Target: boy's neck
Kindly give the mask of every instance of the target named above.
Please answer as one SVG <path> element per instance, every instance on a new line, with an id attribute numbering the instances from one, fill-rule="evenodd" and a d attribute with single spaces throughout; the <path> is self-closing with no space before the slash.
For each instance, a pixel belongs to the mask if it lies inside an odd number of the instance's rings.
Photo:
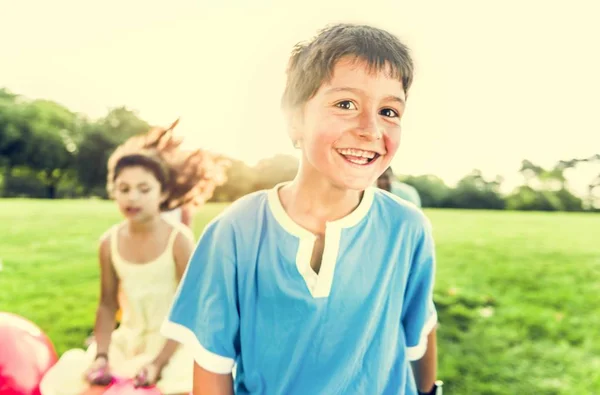
<path id="1" fill-rule="evenodd" d="M 285 210 L 294 222 L 312 232 L 316 234 L 324 234 L 326 223 L 343 218 L 355 210 L 361 201 L 363 191 L 350 190 L 337 187 L 327 180 L 316 175 L 310 176 L 300 171 L 295 179 L 280 190 L 280 200 Z"/>

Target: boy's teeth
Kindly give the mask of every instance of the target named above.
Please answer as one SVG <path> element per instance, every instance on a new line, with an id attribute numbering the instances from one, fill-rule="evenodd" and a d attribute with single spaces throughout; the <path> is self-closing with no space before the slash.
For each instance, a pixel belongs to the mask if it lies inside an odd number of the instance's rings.
<path id="1" fill-rule="evenodd" d="M 368 163 L 368 159 L 364 158 L 360 158 L 354 157 L 355 158 L 350 157 L 346 157 L 347 160 L 355 164 L 363 165 Z"/>
<path id="2" fill-rule="evenodd" d="M 346 156 L 354 156 L 352 157 L 371 159 L 375 157 L 376 153 L 371 151 L 367 151 L 356 149 L 339 149 L 338 152 L 343 155 Z"/>

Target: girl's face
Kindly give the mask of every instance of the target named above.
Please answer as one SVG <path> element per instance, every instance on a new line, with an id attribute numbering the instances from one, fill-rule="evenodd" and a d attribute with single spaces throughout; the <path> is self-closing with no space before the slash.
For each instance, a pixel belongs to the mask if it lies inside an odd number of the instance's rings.
<path id="1" fill-rule="evenodd" d="M 166 197 L 161 188 L 161 184 L 152 172 L 141 166 L 133 166 L 122 169 L 116 178 L 114 183 L 115 187 L 114 196 L 120 210 L 127 219 L 137 222 L 147 220 L 155 216 L 160 214 L 160 204 L 164 201 Z"/>

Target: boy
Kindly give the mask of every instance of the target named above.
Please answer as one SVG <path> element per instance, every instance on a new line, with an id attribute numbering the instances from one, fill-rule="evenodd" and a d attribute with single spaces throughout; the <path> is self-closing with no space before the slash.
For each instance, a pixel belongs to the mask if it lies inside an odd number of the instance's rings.
<path id="1" fill-rule="evenodd" d="M 400 123 L 412 78 L 413 64 L 406 47 L 391 34 L 373 27 L 342 24 L 324 29 L 313 41 L 295 48 L 290 59 L 282 105 L 288 120 L 291 140 L 303 155 L 295 180 L 239 199 L 207 226 L 195 250 L 163 330 L 164 335 L 180 342 L 195 354 L 194 394 L 355 395 L 417 394 L 417 388 L 424 393 L 435 393 L 436 356 L 434 328 L 437 318 L 432 299 L 434 271 L 434 248 L 429 223 L 419 210 L 388 193 L 371 186 L 392 160 L 400 139 Z"/>

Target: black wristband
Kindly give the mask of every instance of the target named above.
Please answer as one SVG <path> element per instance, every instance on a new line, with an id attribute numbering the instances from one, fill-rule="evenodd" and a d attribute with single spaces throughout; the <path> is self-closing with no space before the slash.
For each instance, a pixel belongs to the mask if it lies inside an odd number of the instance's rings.
<path id="1" fill-rule="evenodd" d="M 108 360 L 108 356 L 107 353 L 97 353 L 95 357 L 95 361 L 96 360 L 100 358 L 103 358 L 107 360 Z"/>
<path id="2" fill-rule="evenodd" d="M 438 380 L 434 383 L 433 387 L 430 391 L 425 393 L 420 391 L 417 391 L 419 395 L 437 395 L 439 392 L 441 395 L 441 388 L 443 384 L 443 382 Z"/>

